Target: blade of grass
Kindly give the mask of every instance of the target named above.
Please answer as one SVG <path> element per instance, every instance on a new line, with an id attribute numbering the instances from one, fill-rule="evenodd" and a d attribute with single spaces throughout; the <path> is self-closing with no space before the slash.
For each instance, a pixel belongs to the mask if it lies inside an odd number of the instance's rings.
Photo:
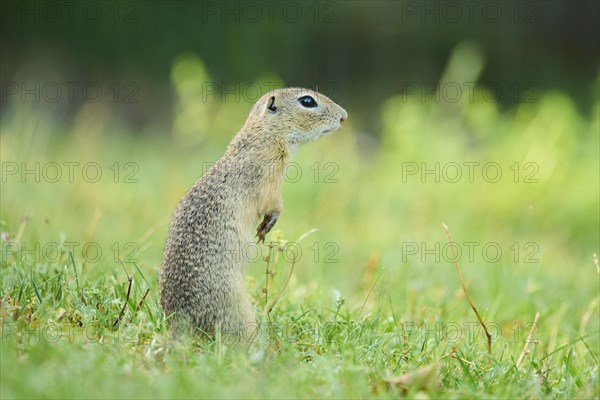
<path id="1" fill-rule="evenodd" d="M 385 269 L 383 267 L 380 272 L 374 281 L 361 307 L 357 316 L 357 320 L 359 319 L 361 314 L 363 310 L 366 305 L 368 299 L 377 283 Z"/>
<path id="2" fill-rule="evenodd" d="M 75 276 L 76 281 L 77 293 L 80 293 L 80 289 L 79 285 L 78 274 L 74 258 L 73 253 L 72 251 L 69 251 L 69 253 L 72 265 L 74 270 Z"/>
<path id="3" fill-rule="evenodd" d="M 584 338 L 579 335 L 578 335 L 580 339 L 589 352 L 595 363 L 598 364 L 598 361 L 592 350 L 591 350 L 589 346 L 585 340 Z"/>
<path id="4" fill-rule="evenodd" d="M 33 274 L 33 269 L 31 272 L 31 281 L 35 292 L 38 299 L 41 304 L 42 302 L 42 298 L 34 279 Z"/>

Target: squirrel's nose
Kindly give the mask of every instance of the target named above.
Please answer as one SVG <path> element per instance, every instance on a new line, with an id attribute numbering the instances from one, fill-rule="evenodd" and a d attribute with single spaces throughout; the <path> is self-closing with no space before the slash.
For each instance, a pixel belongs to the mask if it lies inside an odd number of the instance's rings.
<path id="1" fill-rule="evenodd" d="M 342 110 L 342 114 L 340 118 L 340 123 L 344 121 L 348 118 L 348 116 L 347 112 L 343 109 Z"/>

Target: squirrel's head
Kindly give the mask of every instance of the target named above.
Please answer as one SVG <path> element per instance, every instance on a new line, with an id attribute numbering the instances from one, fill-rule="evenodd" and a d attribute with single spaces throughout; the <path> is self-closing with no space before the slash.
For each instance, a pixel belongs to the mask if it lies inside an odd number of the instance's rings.
<path id="1" fill-rule="evenodd" d="M 342 122 L 347 119 L 347 112 L 329 98 L 312 90 L 299 88 L 285 88 L 271 91 L 260 98 L 254 106 L 248 118 L 247 123 L 260 126 L 264 132 L 283 135 L 287 144 L 292 147 L 315 140 L 332 132 L 340 127 Z"/>

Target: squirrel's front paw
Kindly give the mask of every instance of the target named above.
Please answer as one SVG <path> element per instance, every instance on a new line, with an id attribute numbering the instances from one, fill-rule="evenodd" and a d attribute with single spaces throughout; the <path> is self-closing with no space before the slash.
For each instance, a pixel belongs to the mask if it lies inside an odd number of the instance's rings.
<path id="1" fill-rule="evenodd" d="M 259 238 L 257 243 L 263 242 L 264 244 L 265 237 L 267 233 L 271 230 L 277 221 L 280 214 L 280 211 L 271 211 L 264 215 L 263 220 L 257 229 L 257 234 L 255 235 Z"/>

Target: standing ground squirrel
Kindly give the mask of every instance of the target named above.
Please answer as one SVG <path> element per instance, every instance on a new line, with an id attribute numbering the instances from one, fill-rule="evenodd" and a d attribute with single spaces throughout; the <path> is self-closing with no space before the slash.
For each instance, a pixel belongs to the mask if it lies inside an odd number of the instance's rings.
<path id="1" fill-rule="evenodd" d="M 239 254 L 246 244 L 252 243 L 255 237 L 262 241 L 275 224 L 282 208 L 281 187 L 285 165 L 300 145 L 315 140 L 336 130 L 347 117 L 347 112 L 327 97 L 308 89 L 288 88 L 271 91 L 261 97 L 254 106 L 242 128 L 230 143 L 225 153 L 200 180 L 196 182 L 179 203 L 172 218 L 164 250 L 163 265 L 160 275 L 160 302 L 167 316 L 169 329 L 176 334 L 193 327 L 211 336 L 219 328 L 221 332 L 239 336 L 243 331 L 256 328 L 254 312 L 244 284 L 244 258 Z M 261 215 L 263 219 L 257 228 Z"/>

